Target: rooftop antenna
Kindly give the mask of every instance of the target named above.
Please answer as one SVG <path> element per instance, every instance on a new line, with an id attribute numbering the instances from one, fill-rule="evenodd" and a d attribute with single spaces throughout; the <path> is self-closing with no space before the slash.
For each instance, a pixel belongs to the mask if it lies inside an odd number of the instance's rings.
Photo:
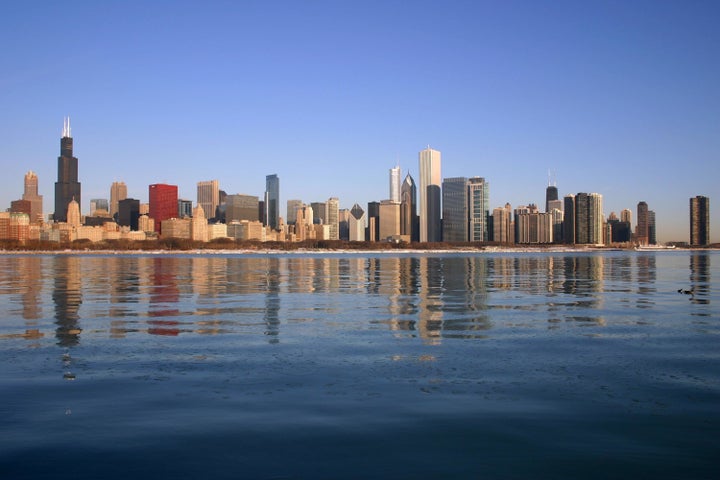
<path id="1" fill-rule="evenodd" d="M 65 138 L 71 138 L 71 133 L 70 118 L 69 116 L 64 118 L 63 124 L 63 128 L 62 137 Z"/>

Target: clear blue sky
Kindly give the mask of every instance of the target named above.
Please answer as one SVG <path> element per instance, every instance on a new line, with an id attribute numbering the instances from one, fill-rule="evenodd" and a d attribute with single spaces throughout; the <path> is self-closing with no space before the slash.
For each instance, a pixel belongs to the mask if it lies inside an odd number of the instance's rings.
<path id="1" fill-rule="evenodd" d="M 196 182 L 216 178 L 227 193 L 263 194 L 266 174 L 280 175 L 282 216 L 286 200 L 321 201 L 337 195 L 342 208 L 388 198 L 388 169 L 398 163 L 418 180 L 417 153 L 429 144 L 442 152 L 442 177 L 483 176 L 489 181 L 491 206 L 543 204 L 548 170 L 554 170 L 560 193 L 601 192 L 606 215 L 647 202 L 657 215 L 659 240 L 689 240 L 689 197 L 702 194 L 711 198 L 711 240 L 720 242 L 720 1 L 335 1 L 71 2 L 18 2 L 6 5 L 0 23 L 0 116 L 2 172 L 0 180 L 0 209 L 21 196 L 24 172 L 37 171 L 46 213 L 52 212 L 63 116 L 71 116 L 76 155 L 79 159 L 84 213 L 91 198 L 108 198 L 112 181 L 126 181 L 129 195 L 147 202 L 147 185 L 164 182 L 179 185 L 180 197 L 196 200 Z"/>

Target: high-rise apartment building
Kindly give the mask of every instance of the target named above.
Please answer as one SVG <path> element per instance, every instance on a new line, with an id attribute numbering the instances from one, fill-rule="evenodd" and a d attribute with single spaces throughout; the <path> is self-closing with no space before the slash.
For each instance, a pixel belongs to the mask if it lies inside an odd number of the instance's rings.
<path id="1" fill-rule="evenodd" d="M 66 118 L 64 121 L 61 143 L 61 153 L 58 159 L 58 179 L 55 185 L 55 208 L 53 216 L 54 221 L 59 222 L 67 222 L 67 212 L 69 203 L 74 199 L 80 206 L 81 202 L 81 185 L 78 181 L 78 159 L 73 156 L 73 139 L 71 135 L 70 119 Z"/>
<path id="2" fill-rule="evenodd" d="M 330 226 L 330 230 L 329 237 L 330 240 L 339 240 L 339 201 L 337 197 L 332 197 L 327 200 L 326 205 L 326 224 Z"/>
<path id="3" fill-rule="evenodd" d="M 654 210 L 648 210 L 648 243 L 651 245 L 657 245 L 657 237 L 656 218 Z"/>
<path id="4" fill-rule="evenodd" d="M 265 204 L 265 210 L 266 224 L 273 229 L 277 229 L 279 225 L 279 207 L 280 185 L 279 179 L 276 174 L 266 175 Z"/>
<path id="5" fill-rule="evenodd" d="M 563 242 L 566 244 L 575 244 L 576 240 L 575 207 L 575 195 L 569 194 L 564 197 L 563 222 Z"/>
<path id="6" fill-rule="evenodd" d="M 428 147 L 419 153 L 419 219 L 419 238 L 420 242 L 436 242 L 441 241 L 441 153 Z"/>
<path id="7" fill-rule="evenodd" d="M 393 202 L 400 203 L 401 189 L 401 172 L 399 164 L 398 166 L 394 167 L 389 170 L 389 199 Z"/>
<path id="8" fill-rule="evenodd" d="M 217 210 L 220 204 L 219 181 L 217 180 L 210 180 L 206 181 L 201 181 L 197 183 L 197 204 L 202 206 L 205 217 L 211 219 L 216 217 Z"/>
<path id="9" fill-rule="evenodd" d="M 415 182 L 408 172 L 401 186 L 400 215 L 401 229 L 400 234 L 405 235 L 410 237 L 410 241 L 415 242 L 419 241 L 419 226 L 417 214 L 417 194 Z"/>
<path id="10" fill-rule="evenodd" d="M 704 196 L 697 196 L 690 199 L 690 245 L 695 246 L 705 246 L 710 244 L 710 217 L 709 198 Z"/>
<path id="11" fill-rule="evenodd" d="M 512 220 L 512 206 L 508 203 L 503 207 L 498 207 L 493 210 L 493 240 L 501 244 L 510 244 L 514 243 L 514 226 Z"/>
<path id="12" fill-rule="evenodd" d="M 603 228 L 602 195 L 595 193 L 578 193 L 575 197 L 574 207 L 575 211 L 575 244 L 603 244 Z M 567 219 L 567 210 L 564 218 Z M 566 201 L 566 209 L 568 205 Z"/>
<path id="13" fill-rule="evenodd" d="M 467 242 L 469 237 L 468 232 L 468 179 L 464 177 L 445 178 L 442 183 L 442 217 L 443 221 L 442 236 L 443 241 L 448 242 Z"/>
<path id="14" fill-rule="evenodd" d="M 622 222 L 627 222 L 628 224 L 632 224 L 632 211 L 629 209 L 624 209 L 621 211 L 620 220 Z"/>
<path id="15" fill-rule="evenodd" d="M 22 196 L 22 200 L 30 201 L 30 222 L 31 224 L 42 222 L 43 218 L 43 196 L 38 194 L 38 177 L 32 170 L 26 173 L 24 180 L 24 192 Z"/>
<path id="16" fill-rule="evenodd" d="M 636 238 L 637 243 L 641 245 L 647 245 L 649 242 L 649 232 L 648 228 L 649 226 L 648 205 L 645 201 L 640 201 L 637 206 L 637 215 Z"/>
<path id="17" fill-rule="evenodd" d="M 490 237 L 488 224 L 489 212 L 489 183 L 482 177 L 472 177 L 468 179 L 468 215 L 469 223 L 468 232 L 469 236 L 468 240 L 471 242 L 486 242 Z"/>
<path id="18" fill-rule="evenodd" d="M 113 218 L 119 211 L 119 202 L 127 198 L 127 187 L 125 183 L 121 181 L 120 182 L 116 181 L 111 184 L 110 195 L 109 213 Z"/>
<path id="19" fill-rule="evenodd" d="M 153 219 L 155 232 L 161 234 L 162 225 L 162 221 L 178 217 L 178 188 L 176 185 L 160 184 L 151 184 L 149 187 L 149 217 Z"/>

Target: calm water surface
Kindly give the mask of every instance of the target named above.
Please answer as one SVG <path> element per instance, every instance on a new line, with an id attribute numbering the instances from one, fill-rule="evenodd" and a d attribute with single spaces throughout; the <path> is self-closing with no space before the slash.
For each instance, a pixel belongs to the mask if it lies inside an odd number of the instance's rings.
<path id="1" fill-rule="evenodd" d="M 0 256 L 0 478 L 22 478 L 338 478 L 720 478 L 720 252 L 638 252 L 452 255 L 133 255 Z M 694 295 L 678 294 L 678 289 L 694 289 Z"/>

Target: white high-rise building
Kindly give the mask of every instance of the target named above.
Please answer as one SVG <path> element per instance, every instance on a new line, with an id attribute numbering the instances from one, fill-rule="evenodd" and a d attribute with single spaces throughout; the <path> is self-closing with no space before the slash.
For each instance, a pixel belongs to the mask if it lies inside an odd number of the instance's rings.
<path id="1" fill-rule="evenodd" d="M 401 172 L 399 165 L 389 170 L 389 199 L 393 202 L 398 203 L 400 202 L 401 188 Z"/>
<path id="2" fill-rule="evenodd" d="M 441 212 L 441 153 L 428 147 L 419 153 L 419 230 L 420 242 L 434 242 L 441 241 L 441 226 L 440 222 Z"/>

